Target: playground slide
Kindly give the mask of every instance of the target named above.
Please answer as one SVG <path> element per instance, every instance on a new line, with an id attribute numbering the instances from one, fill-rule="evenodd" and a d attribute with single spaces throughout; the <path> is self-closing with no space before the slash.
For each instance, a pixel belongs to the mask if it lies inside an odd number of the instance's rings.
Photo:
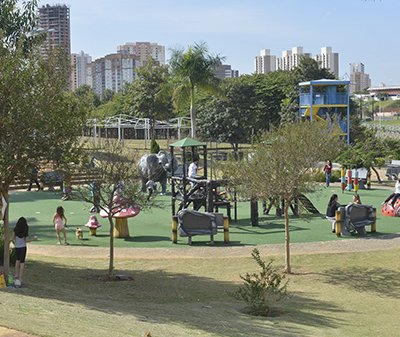
<path id="1" fill-rule="evenodd" d="M 298 196 L 298 199 L 306 210 L 311 213 L 314 214 L 320 214 L 320 213 L 312 203 L 305 195 L 302 194 Z"/>

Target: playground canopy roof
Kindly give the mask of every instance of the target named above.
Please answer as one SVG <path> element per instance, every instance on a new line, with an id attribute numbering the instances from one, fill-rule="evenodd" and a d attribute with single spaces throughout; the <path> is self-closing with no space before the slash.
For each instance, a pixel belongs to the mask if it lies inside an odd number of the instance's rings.
<path id="1" fill-rule="evenodd" d="M 200 142 L 194 139 L 187 137 L 185 138 L 180 140 L 174 143 L 170 144 L 170 147 L 181 147 L 181 148 L 185 147 L 202 146 L 206 145 L 206 143 Z"/>
<path id="2" fill-rule="evenodd" d="M 349 85 L 351 81 L 343 80 L 324 79 L 320 79 L 318 80 L 313 80 L 305 82 L 301 82 L 300 81 L 299 86 L 321 85 Z"/>

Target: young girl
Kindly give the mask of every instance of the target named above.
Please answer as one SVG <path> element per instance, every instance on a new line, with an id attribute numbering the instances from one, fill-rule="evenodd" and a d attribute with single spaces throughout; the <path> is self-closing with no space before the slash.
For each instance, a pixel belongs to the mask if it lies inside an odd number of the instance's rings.
<path id="1" fill-rule="evenodd" d="M 63 233 L 64 239 L 64 244 L 66 245 L 70 245 L 67 241 L 65 228 L 67 224 L 67 220 L 64 214 L 64 210 L 62 206 L 58 206 L 56 212 L 53 217 L 53 225 L 55 226 L 57 238 L 58 240 L 58 244 L 61 244 L 60 231 Z"/>
<path id="2" fill-rule="evenodd" d="M 26 244 L 29 230 L 28 226 L 27 221 L 24 217 L 20 217 L 18 220 L 14 229 L 14 238 L 16 254 L 15 274 L 14 281 L 14 285 L 17 287 L 21 287 L 25 261 L 27 249 L 27 245 Z"/>
<path id="3" fill-rule="evenodd" d="M 329 160 L 328 160 L 325 165 L 323 169 L 324 173 L 325 173 L 326 181 L 326 187 L 329 187 L 331 178 L 332 166 L 332 162 Z"/>
<path id="4" fill-rule="evenodd" d="M 359 194 L 354 194 L 353 197 L 353 204 L 361 204 L 361 200 Z"/>

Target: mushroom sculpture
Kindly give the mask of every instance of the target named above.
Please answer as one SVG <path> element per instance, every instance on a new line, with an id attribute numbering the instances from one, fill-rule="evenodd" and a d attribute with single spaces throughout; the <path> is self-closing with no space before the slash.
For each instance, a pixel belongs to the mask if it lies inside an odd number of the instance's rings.
<path id="1" fill-rule="evenodd" d="M 140 211 L 140 207 L 136 206 L 129 205 L 123 202 L 121 202 L 123 198 L 116 198 L 114 201 L 118 206 L 113 213 L 113 218 L 115 218 L 115 223 L 113 235 L 116 238 L 122 238 L 129 237 L 128 218 L 137 216 Z M 102 209 L 100 212 L 100 216 L 104 218 L 108 218 L 108 212 Z"/>
<path id="2" fill-rule="evenodd" d="M 101 227 L 101 225 L 98 221 L 96 216 L 95 215 L 91 215 L 89 218 L 88 224 L 87 222 L 85 225 L 86 228 L 87 226 L 90 230 L 90 235 L 92 236 L 96 236 L 96 232 L 97 228 Z"/>

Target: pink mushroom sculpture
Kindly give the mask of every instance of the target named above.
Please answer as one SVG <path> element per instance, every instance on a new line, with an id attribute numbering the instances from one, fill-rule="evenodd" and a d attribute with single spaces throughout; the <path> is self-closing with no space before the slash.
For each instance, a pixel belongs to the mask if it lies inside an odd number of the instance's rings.
<path id="1" fill-rule="evenodd" d="M 91 215 L 89 218 L 88 224 L 87 222 L 85 225 L 86 228 L 87 226 L 90 230 L 91 237 L 92 236 L 96 236 L 96 232 L 97 228 L 101 227 L 101 225 L 98 221 L 96 216 L 95 215 Z"/>
<path id="2" fill-rule="evenodd" d="M 129 237 L 128 218 L 134 217 L 140 213 L 140 207 L 128 205 L 124 205 L 117 209 L 113 216 L 115 219 L 115 223 L 113 237 L 120 238 Z M 100 210 L 100 216 L 104 218 L 108 218 L 108 212 L 104 210 Z"/>

